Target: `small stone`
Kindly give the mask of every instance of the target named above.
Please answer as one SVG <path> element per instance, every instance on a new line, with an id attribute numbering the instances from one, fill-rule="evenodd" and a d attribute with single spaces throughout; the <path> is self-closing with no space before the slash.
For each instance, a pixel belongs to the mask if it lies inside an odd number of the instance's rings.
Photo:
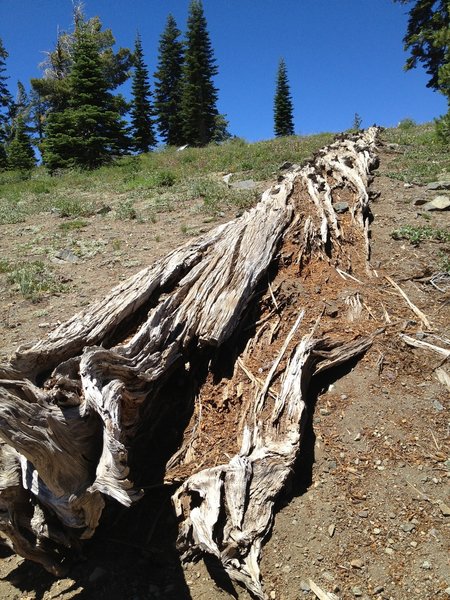
<path id="1" fill-rule="evenodd" d="M 328 528 L 328 533 L 330 537 L 333 537 L 335 532 L 335 526 L 334 524 L 330 524 Z"/>
<path id="2" fill-rule="evenodd" d="M 361 518 L 367 518 L 368 516 L 368 512 L 367 510 L 363 510 L 358 512 L 358 516 Z"/>
<path id="3" fill-rule="evenodd" d="M 352 592 L 355 597 L 360 597 L 364 594 L 363 593 L 359 587 L 355 586 L 353 587 L 352 588 Z"/>
<path id="4" fill-rule="evenodd" d="M 376 535 L 380 534 L 381 533 L 381 529 L 376 527 L 376 528 L 373 529 L 373 533 Z"/>
<path id="5" fill-rule="evenodd" d="M 319 411 L 321 415 L 326 416 L 327 416 L 331 414 L 329 410 L 326 408 L 320 408 L 320 411 Z"/>
<path id="6" fill-rule="evenodd" d="M 279 170 L 285 170 L 290 169 L 293 165 L 294 164 L 288 161 L 286 161 L 280 165 Z"/>
<path id="7" fill-rule="evenodd" d="M 406 533 L 410 533 L 415 529 L 415 525 L 414 524 L 409 522 L 410 523 L 405 523 L 401 525 L 400 524 L 400 529 Z"/>
<path id="8" fill-rule="evenodd" d="M 286 565 L 282 568 L 282 572 L 286 574 L 288 574 L 292 571 L 292 567 L 288 565 Z"/>
<path id="9" fill-rule="evenodd" d="M 428 561 L 424 561 L 421 566 L 422 569 L 427 570 L 431 570 L 432 568 L 432 566 L 430 562 Z"/>
<path id="10" fill-rule="evenodd" d="M 407 189 L 412 188 L 413 186 L 413 184 L 409 183 L 404 183 L 403 187 Z"/>
<path id="11" fill-rule="evenodd" d="M 374 588 L 374 594 L 379 594 L 383 592 L 384 590 L 384 586 L 380 585 L 379 585 Z"/>
<path id="12" fill-rule="evenodd" d="M 270 598 L 273 600 L 275 600 L 276 596 L 276 594 L 275 590 L 272 590 L 270 593 Z"/>
<path id="13" fill-rule="evenodd" d="M 433 211 L 437 210 L 439 211 L 448 210 L 450 207 L 450 196 L 437 196 L 431 201 L 426 203 L 422 208 L 427 211 Z"/>
<path id="14" fill-rule="evenodd" d="M 61 250 L 55 254 L 55 258 L 65 262 L 76 263 L 80 261 L 79 257 L 77 256 L 72 252 L 68 249 L 64 249 L 62 250 Z"/>
<path id="15" fill-rule="evenodd" d="M 317 559 L 319 562 L 323 561 L 324 557 L 322 555 L 318 555 L 317 558 Z"/>
<path id="16" fill-rule="evenodd" d="M 394 554 L 394 550 L 392 548 L 388 547 L 386 548 L 385 549 L 385 553 L 389 555 L 390 555 Z"/>
<path id="17" fill-rule="evenodd" d="M 350 563 L 351 567 L 358 569 L 362 569 L 364 566 L 364 561 L 361 559 L 352 559 Z"/>
<path id="18" fill-rule="evenodd" d="M 450 586 L 448 587 L 443 591 L 446 593 L 446 594 L 450 596 Z"/>
<path id="19" fill-rule="evenodd" d="M 450 516 L 450 507 L 447 505 L 442 501 L 441 500 L 438 504 L 438 506 L 442 514 L 447 517 Z"/>
<path id="20" fill-rule="evenodd" d="M 416 548 L 418 546 L 418 542 L 414 541 L 411 541 L 410 544 L 411 547 Z"/>
<path id="21" fill-rule="evenodd" d="M 416 197 L 418 198 L 414 198 L 412 202 L 413 206 L 421 206 L 427 203 L 428 200 L 424 197 Z"/>
<path id="22" fill-rule="evenodd" d="M 349 209 L 349 204 L 346 202 L 339 202 L 333 205 L 333 206 L 336 213 L 341 214 L 347 212 Z"/>
<path id="23" fill-rule="evenodd" d="M 359 433 L 357 433 L 354 438 L 354 441 L 360 441 L 361 439 L 361 434 Z"/>
<path id="24" fill-rule="evenodd" d="M 305 592 L 310 592 L 311 590 L 311 589 L 308 583 L 303 580 L 301 580 L 300 583 L 300 589 Z"/>
<path id="25" fill-rule="evenodd" d="M 333 582 L 335 580 L 335 576 L 331 573 L 327 571 L 325 571 L 322 573 L 322 577 L 329 582 Z"/>
<path id="26" fill-rule="evenodd" d="M 431 182 L 427 184 L 426 188 L 433 191 L 436 190 L 441 190 L 450 189 L 450 181 L 437 181 L 435 182 Z"/>
<path id="27" fill-rule="evenodd" d="M 436 411 L 440 412 L 444 410 L 444 406 L 436 399 L 433 400 L 433 405 Z"/>
<path id="28" fill-rule="evenodd" d="M 96 212 L 96 214 L 103 215 L 107 214 L 108 213 L 112 211 L 111 207 L 107 205 L 102 205 Z"/>
<path id="29" fill-rule="evenodd" d="M 257 185 L 255 181 L 251 179 L 247 180 L 245 180 L 234 182 L 229 184 L 232 189 L 244 190 L 248 190 L 256 188 Z"/>

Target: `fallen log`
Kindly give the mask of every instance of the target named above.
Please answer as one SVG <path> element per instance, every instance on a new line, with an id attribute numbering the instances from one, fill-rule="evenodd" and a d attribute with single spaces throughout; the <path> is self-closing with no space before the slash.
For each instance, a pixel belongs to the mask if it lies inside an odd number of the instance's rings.
<path id="1" fill-rule="evenodd" d="M 145 480 L 145 453 L 140 455 L 142 436 L 148 441 L 164 434 L 160 430 L 162 417 L 181 411 L 188 425 L 180 428 L 177 445 L 169 449 L 164 479 L 178 484 L 172 500 L 179 520 L 179 548 L 185 559 L 208 553 L 218 558 L 233 580 L 241 582 L 257 597 L 264 598 L 259 569 L 260 549 L 273 524 L 274 504 L 290 474 L 299 451 L 310 378 L 366 352 L 377 329 L 363 320 L 359 284 L 376 275 L 370 267 L 368 184 L 376 164 L 376 127 L 356 135 L 343 137 L 321 151 L 304 167 L 292 166 L 278 183 L 266 191 L 257 205 L 240 217 L 181 247 L 112 290 L 108 297 L 88 307 L 38 342 L 18 349 L 8 363 L 0 367 L 0 529 L 16 552 L 58 575 L 64 568 L 66 555 L 95 533 L 108 497 L 127 507 L 141 499 Z M 329 310 L 339 293 L 346 309 Z M 189 381 L 188 389 L 173 391 L 176 380 Z"/>

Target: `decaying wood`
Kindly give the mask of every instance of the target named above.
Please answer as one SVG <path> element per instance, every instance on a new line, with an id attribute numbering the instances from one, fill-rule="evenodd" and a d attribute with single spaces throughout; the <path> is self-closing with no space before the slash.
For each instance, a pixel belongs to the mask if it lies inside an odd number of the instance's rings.
<path id="1" fill-rule="evenodd" d="M 107 496 L 127 507 L 141 499 L 143 491 L 135 484 L 140 457 L 136 457 L 136 434 L 157 438 L 161 416 L 180 406 L 193 413 L 184 438 L 166 465 L 166 479 L 181 482 L 172 499 L 180 523 L 178 547 L 187 559 L 207 552 L 217 557 L 233 580 L 241 582 L 259 598 L 264 597 L 259 568 L 260 549 L 273 524 L 274 504 L 294 466 L 299 451 L 310 379 L 367 351 L 377 331 L 370 327 L 364 334 L 346 329 L 362 320 L 362 306 L 370 312 L 358 287 L 375 274 L 369 265 L 370 252 L 368 222 L 370 173 L 378 165 L 375 153 L 376 127 L 360 134 L 342 138 L 320 151 L 306 166 L 290 168 L 281 181 L 265 192 L 257 206 L 238 218 L 181 247 L 112 290 L 110 295 L 78 314 L 38 342 L 18 349 L 8 364 L 0 366 L 0 529 L 17 552 L 55 573 L 61 572 L 64 553 L 95 533 Z M 197 386 L 195 401 L 180 392 L 179 397 L 163 395 L 166 388 L 179 374 L 197 381 L 196 364 L 207 364 L 209 374 L 217 357 L 225 347 L 235 363 L 230 381 L 215 383 L 207 374 Z M 314 272 L 323 275 L 323 285 L 335 277 L 341 286 L 355 286 L 345 291 L 347 318 L 329 316 L 314 298 Z M 284 267 L 303 279 L 304 295 L 284 296 L 282 281 L 269 283 L 269 268 L 282 273 Z M 341 216 L 333 208 L 342 196 L 348 204 L 348 212 Z M 246 342 L 245 359 L 233 345 L 237 339 Z M 270 365 L 257 365 L 262 352 L 271 357 Z M 213 429 L 220 414 L 225 427 Z M 293 259 L 283 262 L 283 247 Z M 326 306 L 328 300 L 325 286 L 321 299 Z"/>

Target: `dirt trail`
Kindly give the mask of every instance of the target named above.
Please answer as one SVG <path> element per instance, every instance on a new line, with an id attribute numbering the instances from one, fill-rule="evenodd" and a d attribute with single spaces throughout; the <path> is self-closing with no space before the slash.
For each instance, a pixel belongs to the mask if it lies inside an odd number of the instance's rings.
<path id="1" fill-rule="evenodd" d="M 283 497 L 272 534 L 263 551 L 262 570 L 268 597 L 283 600 L 314 598 L 308 580 L 341 599 L 376 598 L 403 600 L 450 597 L 450 580 L 447 559 L 449 544 L 449 390 L 438 380 L 436 369 L 450 370 L 439 354 L 407 347 L 398 335 L 401 331 L 413 336 L 421 329 L 418 319 L 383 276 L 390 275 L 432 322 L 436 345 L 444 345 L 438 338 L 450 338 L 449 286 L 442 291 L 430 284 L 429 275 L 437 271 L 438 253 L 444 247 L 428 240 L 415 247 L 404 240 L 393 240 L 390 233 L 403 225 L 427 225 L 443 229 L 450 226 L 450 212 L 430 213 L 426 222 L 412 200 L 432 194 L 420 186 L 409 187 L 384 175 L 393 155 L 382 152 L 380 168 L 371 189 L 381 195 L 372 203 L 372 263 L 380 276 L 366 297 L 368 327 L 373 327 L 370 312 L 377 319 L 382 301 L 392 321 L 370 351 L 358 362 L 315 383 L 301 456 L 288 493 Z M 152 598 L 205 600 L 230 597 L 226 582 L 213 583 L 217 572 L 213 563 L 181 566 L 172 545 L 177 532 L 169 501 L 171 489 L 159 488 L 127 513 L 112 505 L 107 508 L 114 524 L 100 529 L 95 540 L 86 545 L 86 561 L 71 568 L 68 578 L 57 581 L 38 567 L 4 551 L 0 564 L 0 597 L 4 599 L 98 598 L 138 600 Z M 85 304 L 109 291 L 117 282 L 187 239 L 180 226 L 187 212 L 160 214 L 158 223 L 107 222 L 97 214 L 88 227 L 75 235 L 85 248 L 98 248 L 79 262 L 54 264 L 61 278 L 71 279 L 72 291 L 34 304 L 19 297 L 1 274 L 0 289 L 2 352 L 8 355 L 17 345 L 40 337 L 57 321 L 64 321 Z M 58 218 L 41 217 L 31 224 L 2 226 L 2 255 L 13 257 L 20 242 L 38 239 L 29 252 L 40 256 L 39 247 L 51 243 L 58 226 Z M 189 226 L 198 231 L 218 223 L 204 223 L 200 215 L 190 212 Z M 286 272 L 280 288 L 288 297 L 290 287 L 298 284 L 293 273 Z M 343 310 L 338 288 L 336 290 L 336 310 Z M 248 599 L 248 594 L 237 589 L 237 598 Z M 320 304 L 320 281 L 316 301 Z"/>

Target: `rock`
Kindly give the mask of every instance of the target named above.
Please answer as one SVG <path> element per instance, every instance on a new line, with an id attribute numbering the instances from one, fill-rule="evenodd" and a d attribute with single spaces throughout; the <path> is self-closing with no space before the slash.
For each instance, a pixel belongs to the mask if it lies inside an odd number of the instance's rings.
<path id="1" fill-rule="evenodd" d="M 339 313 L 338 307 L 336 304 L 332 303 L 328 303 L 326 304 L 325 313 L 326 315 L 333 318 L 337 317 Z"/>
<path id="2" fill-rule="evenodd" d="M 280 165 L 279 170 L 286 170 L 290 169 L 293 165 L 294 164 L 288 161 L 286 161 Z"/>
<path id="3" fill-rule="evenodd" d="M 375 595 L 382 593 L 384 590 L 384 586 L 380 585 L 379 585 L 375 587 L 373 591 Z"/>
<path id="4" fill-rule="evenodd" d="M 55 254 L 55 258 L 56 258 L 65 262 L 74 263 L 76 263 L 80 261 L 79 257 L 77 256 L 72 252 L 68 249 L 64 249 L 59 251 Z"/>
<path id="5" fill-rule="evenodd" d="M 333 538 L 335 531 L 336 528 L 334 524 L 330 524 L 328 528 L 328 533 L 331 538 L 332 536 Z"/>
<path id="6" fill-rule="evenodd" d="M 96 212 L 96 214 L 103 215 L 107 214 L 108 213 L 112 211 L 111 207 L 107 205 L 102 205 Z"/>
<path id="7" fill-rule="evenodd" d="M 413 186 L 413 184 L 409 183 L 404 183 L 403 187 L 407 189 L 412 188 Z"/>
<path id="8" fill-rule="evenodd" d="M 336 213 L 341 214 L 347 212 L 349 209 L 349 204 L 346 202 L 338 202 L 333 205 L 333 207 Z"/>
<path id="9" fill-rule="evenodd" d="M 437 210 L 439 211 L 448 210 L 450 207 L 450 196 L 437 196 L 432 200 L 423 205 L 423 210 L 429 211 L 433 211 Z"/>
<path id="10" fill-rule="evenodd" d="M 352 559 L 350 563 L 351 567 L 357 569 L 362 569 L 364 566 L 364 561 L 361 559 Z"/>
<path id="11" fill-rule="evenodd" d="M 189 147 L 189 144 L 184 144 L 186 145 L 180 146 L 178 149 L 177 147 L 177 152 L 183 151 Z"/>
<path id="12" fill-rule="evenodd" d="M 276 593 L 273 589 L 270 593 L 270 598 L 273 600 L 275 600 L 276 596 Z"/>
<path id="13" fill-rule="evenodd" d="M 358 512 L 358 516 L 361 518 L 367 518 L 368 516 L 368 511 L 364 510 Z"/>
<path id="14" fill-rule="evenodd" d="M 423 197 L 417 197 L 413 199 L 412 204 L 414 206 L 421 206 L 427 203 L 428 202 L 427 198 Z"/>
<path id="15" fill-rule="evenodd" d="M 320 412 L 321 415 L 325 416 L 329 416 L 331 414 L 329 410 L 326 408 L 320 408 L 319 412 Z"/>
<path id="16" fill-rule="evenodd" d="M 364 594 L 363 593 L 359 587 L 355 586 L 353 587 L 352 588 L 352 592 L 355 597 L 360 597 Z"/>
<path id="17" fill-rule="evenodd" d="M 442 514 L 447 517 L 450 516 L 450 507 L 447 505 L 442 501 L 441 500 L 438 504 L 438 506 Z"/>
<path id="18" fill-rule="evenodd" d="M 354 441 L 360 441 L 361 439 L 361 434 L 359 433 L 357 433 L 354 438 Z"/>
<path id="19" fill-rule="evenodd" d="M 432 568 L 432 566 L 430 562 L 426 560 L 422 563 L 421 567 L 422 569 L 427 570 L 431 570 Z"/>
<path id="20" fill-rule="evenodd" d="M 415 529 L 415 525 L 413 523 L 407 522 L 409 523 L 405 523 L 400 526 L 400 529 L 406 533 L 410 533 Z"/>
<path id="21" fill-rule="evenodd" d="M 228 187 L 230 186 L 230 180 L 232 176 L 232 173 L 228 173 L 221 178 Z"/>
<path id="22" fill-rule="evenodd" d="M 305 592 L 310 592 L 311 590 L 311 589 L 308 583 L 303 580 L 301 580 L 300 583 L 300 589 Z"/>
<path id="23" fill-rule="evenodd" d="M 230 184 L 231 189 L 245 190 L 249 190 L 254 189 L 258 186 L 257 185 L 255 181 L 251 179 L 247 180 L 244 180 L 236 182 Z"/>
<path id="24" fill-rule="evenodd" d="M 433 405 L 436 411 L 440 412 L 444 410 L 444 406 L 436 399 L 433 400 Z"/>
<path id="25" fill-rule="evenodd" d="M 426 185 L 426 189 L 429 190 L 446 190 L 450 189 L 450 181 L 446 180 L 448 181 L 439 181 L 431 182 Z"/>
<path id="26" fill-rule="evenodd" d="M 331 573 L 327 571 L 325 571 L 322 573 L 322 577 L 329 582 L 333 582 L 335 580 L 335 576 Z"/>
<path id="27" fill-rule="evenodd" d="M 392 548 L 388 547 L 385 548 L 385 553 L 389 555 L 393 555 L 394 554 L 394 550 Z"/>
<path id="28" fill-rule="evenodd" d="M 282 568 L 282 572 L 286 574 L 287 574 L 291 573 L 292 569 L 292 567 L 288 565 L 286 565 Z"/>

